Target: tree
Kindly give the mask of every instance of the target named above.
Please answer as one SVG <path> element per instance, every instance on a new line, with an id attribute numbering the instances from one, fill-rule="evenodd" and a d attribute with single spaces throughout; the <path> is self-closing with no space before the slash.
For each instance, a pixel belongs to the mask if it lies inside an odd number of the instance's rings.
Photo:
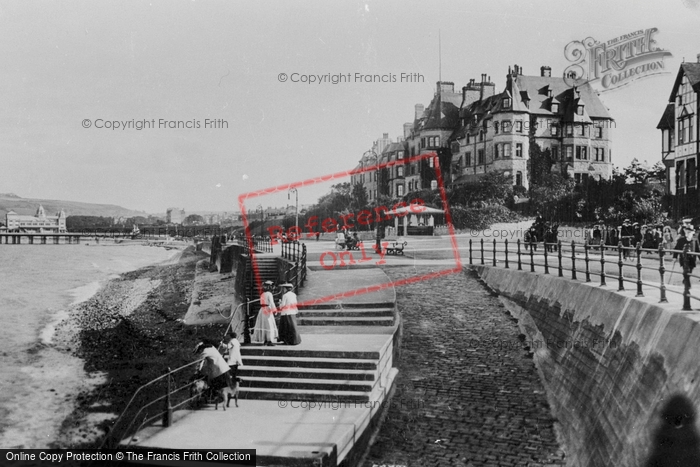
<path id="1" fill-rule="evenodd" d="M 367 193 L 363 185 L 358 183 L 352 187 L 351 200 L 352 198 L 351 205 L 355 210 L 360 210 L 369 205 Z"/>
<path id="2" fill-rule="evenodd" d="M 204 224 L 204 219 L 201 215 L 195 214 L 190 214 L 184 219 L 183 224 L 188 225 Z"/>
<path id="3" fill-rule="evenodd" d="M 541 186 L 547 180 L 551 173 L 551 169 L 556 161 L 552 157 L 550 149 L 548 148 L 543 151 L 537 143 L 532 140 L 529 146 L 528 174 L 530 186 Z"/>

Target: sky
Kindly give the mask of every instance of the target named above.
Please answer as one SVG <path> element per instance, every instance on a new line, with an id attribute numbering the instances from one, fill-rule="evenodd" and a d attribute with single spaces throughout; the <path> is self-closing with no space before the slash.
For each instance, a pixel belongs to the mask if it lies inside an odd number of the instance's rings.
<path id="1" fill-rule="evenodd" d="M 695 61 L 700 48 L 700 0 L 580 0 L 575 2 L 518 0 L 432 1 L 395 0 L 330 2 L 326 0 L 274 1 L 107 1 L 29 2 L 0 1 L 0 193 L 11 192 L 23 197 L 106 203 L 162 215 L 169 206 L 192 211 L 237 211 L 239 195 L 351 170 L 374 141 L 386 133 L 394 140 L 402 134 L 403 123 L 413 121 L 415 103 L 429 105 L 438 80 L 455 82 L 455 90 L 485 72 L 502 92 L 509 65 L 520 64 L 525 75 L 539 75 L 540 65 L 551 66 L 553 76 L 560 76 L 569 63 L 563 53 L 567 43 L 591 37 L 601 42 L 642 29 L 657 28 L 656 44 L 673 55 L 665 59 L 665 72 L 600 95 L 616 122 L 612 143 L 614 164 L 624 168 L 635 158 L 653 163 L 660 160 L 661 135 L 657 127 L 682 60 Z M 330 183 L 299 187 L 299 204 L 312 204 L 329 188 Z M 349 74 L 353 79 L 339 84 L 292 82 L 302 76 Z M 396 76 L 396 82 L 353 82 L 355 73 Z M 294 204 L 283 187 L 276 195 L 267 195 L 264 206 Z M 423 75 L 423 82 L 400 82 L 401 73 Z M 173 121 L 192 128 L 169 128 Z M 131 127 L 114 129 L 114 121 Z M 251 199 L 247 203 L 258 205 L 263 200 Z"/>

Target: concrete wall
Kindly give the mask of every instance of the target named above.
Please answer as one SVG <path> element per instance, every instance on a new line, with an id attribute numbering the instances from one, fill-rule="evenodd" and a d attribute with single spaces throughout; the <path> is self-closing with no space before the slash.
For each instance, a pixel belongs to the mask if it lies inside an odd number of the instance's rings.
<path id="1" fill-rule="evenodd" d="M 642 300 L 624 296 L 612 290 L 548 275 L 481 266 L 473 266 L 484 282 L 498 293 L 519 324 L 543 378 L 552 410 L 560 425 L 560 434 L 571 466 L 644 466 L 654 451 L 658 453 L 655 444 L 659 436 L 682 438 L 669 452 L 671 456 L 680 454 L 683 443 L 698 453 L 698 423 L 693 414 L 670 421 L 672 426 L 678 419 L 681 426 L 670 427 L 662 422 L 662 414 L 675 410 L 668 405 L 672 397 L 680 395 L 696 412 L 700 394 L 700 325 L 700 312 L 678 312 L 678 307 L 662 306 L 650 299 Z"/>

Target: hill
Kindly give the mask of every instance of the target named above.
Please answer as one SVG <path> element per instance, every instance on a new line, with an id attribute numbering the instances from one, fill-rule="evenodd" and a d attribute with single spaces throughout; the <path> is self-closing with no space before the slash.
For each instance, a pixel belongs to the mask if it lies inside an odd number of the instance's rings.
<path id="1" fill-rule="evenodd" d="M 23 198 L 11 193 L 0 193 L 0 222 L 5 223 L 5 215 L 8 211 L 12 210 L 19 214 L 26 215 L 34 215 L 40 203 L 44 208 L 47 215 L 56 215 L 62 208 L 68 216 L 83 215 L 88 216 L 123 217 L 144 216 L 148 216 L 145 212 L 128 209 L 120 206 L 108 204 L 99 204 L 71 201 L 40 199 Z"/>

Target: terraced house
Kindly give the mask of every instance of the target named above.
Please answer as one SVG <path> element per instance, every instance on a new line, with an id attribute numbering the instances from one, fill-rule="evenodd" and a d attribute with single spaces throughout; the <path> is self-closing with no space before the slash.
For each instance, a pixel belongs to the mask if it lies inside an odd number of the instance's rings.
<path id="1" fill-rule="evenodd" d="M 374 142 L 372 151 L 366 151 L 356 168 L 397 161 L 431 152 L 438 153 L 438 161 L 428 159 L 390 166 L 380 171 L 354 175 L 351 182 L 363 184 L 370 202 L 383 195 L 393 199 L 424 189 L 436 189 L 438 183 L 434 164 L 439 163 L 445 185 L 475 182 L 483 174 L 494 171 L 512 176 L 513 184 L 528 188 L 530 155 L 536 145 L 543 151 L 548 150 L 555 161 L 551 171 L 571 177 L 580 184 L 590 177 L 608 179 L 612 178 L 612 153 L 611 144 L 614 121 L 596 91 L 588 84 L 573 86 L 561 77 L 552 77 L 550 67 L 541 67 L 539 76 L 524 76 L 519 65 L 508 69 L 506 87 L 501 93 L 495 93 L 496 86 L 485 73 L 479 81 L 472 79 L 457 93 L 453 82 L 438 81 L 434 95 L 429 105 L 416 104 L 413 122 L 404 123 L 402 136 L 392 143 L 385 132 L 384 137 Z"/>
<path id="2" fill-rule="evenodd" d="M 695 63 L 689 62 L 681 64 L 667 105 L 657 127 L 662 133 L 662 160 L 666 167 L 666 174 L 667 192 L 672 195 L 672 210 L 674 217 L 689 214 L 698 214 L 698 155 L 700 151 L 700 131 L 698 119 L 698 92 L 700 92 L 700 53 Z"/>

